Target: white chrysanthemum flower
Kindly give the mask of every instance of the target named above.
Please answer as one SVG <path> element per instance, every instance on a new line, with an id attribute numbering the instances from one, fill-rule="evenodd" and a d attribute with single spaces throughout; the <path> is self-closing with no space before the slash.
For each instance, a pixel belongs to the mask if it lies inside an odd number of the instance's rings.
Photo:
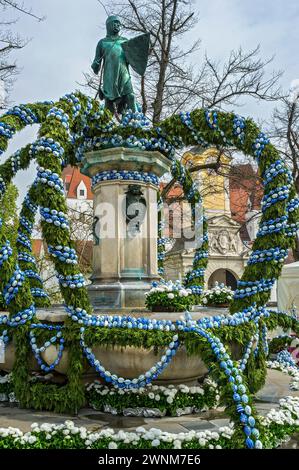
<path id="1" fill-rule="evenodd" d="M 108 449 L 117 449 L 118 447 L 117 443 L 112 441 L 113 442 L 109 442 L 108 447 Z"/>
<path id="2" fill-rule="evenodd" d="M 173 448 L 176 449 L 181 449 L 182 447 L 182 442 L 180 440 L 176 439 L 173 443 Z"/>
<path id="3" fill-rule="evenodd" d="M 156 447 L 160 445 L 160 440 L 158 439 L 154 439 L 153 441 L 152 439 L 151 445 L 154 447 Z"/>

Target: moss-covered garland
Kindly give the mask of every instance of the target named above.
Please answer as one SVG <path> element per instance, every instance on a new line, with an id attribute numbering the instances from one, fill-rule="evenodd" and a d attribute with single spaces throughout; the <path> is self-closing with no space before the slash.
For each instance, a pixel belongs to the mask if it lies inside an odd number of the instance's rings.
<path id="1" fill-rule="evenodd" d="M 189 170 L 183 166 L 178 160 L 173 162 L 172 171 L 172 176 L 181 183 L 184 193 L 184 195 L 191 206 L 191 210 L 192 222 L 195 233 L 194 241 L 195 245 L 195 251 L 192 270 L 186 274 L 185 281 L 185 285 L 190 288 L 195 287 L 197 291 L 194 293 L 195 297 L 195 303 L 200 303 L 200 294 L 202 293 L 204 286 L 204 273 L 208 263 L 208 223 L 206 218 L 203 213 L 202 200 L 201 196 L 194 183 Z"/>
<path id="2" fill-rule="evenodd" d="M 70 361 L 68 373 L 68 385 L 60 388 L 45 387 L 40 384 L 30 385 L 28 362 L 29 356 L 28 333 L 31 325 L 21 326 L 13 331 L 17 354 L 14 370 L 14 380 L 17 396 L 23 406 L 74 412 L 83 404 L 84 396 L 80 380 L 83 365 L 82 354 L 79 344 L 79 325 L 69 320 L 65 324 L 64 337 L 70 351 Z M 71 140 L 72 135 L 88 128 L 88 133 L 99 132 L 110 122 L 111 116 L 106 112 L 100 110 L 97 103 L 90 100 L 78 93 L 76 99 L 80 109 L 74 107 L 73 99 L 64 98 L 55 104 L 41 126 L 39 137 L 46 139 L 53 139 L 64 151 L 63 160 L 74 163 L 74 147 L 76 140 Z M 199 135 L 212 145 L 226 146 L 229 141 L 248 155 L 259 155 L 261 175 L 265 178 L 267 171 L 279 158 L 278 152 L 265 138 L 251 120 L 244 120 L 245 128 L 243 139 L 235 131 L 235 114 L 208 113 L 204 110 L 196 110 L 190 114 L 194 128 Z M 265 195 L 271 194 L 278 187 L 290 184 L 288 197 L 269 205 L 264 211 L 261 224 L 287 216 L 288 225 L 297 223 L 298 217 L 294 187 L 290 182 L 289 175 L 285 168 L 273 179 L 265 182 Z M 244 436 L 226 376 L 216 362 L 206 339 L 198 337 L 198 350 L 221 385 L 223 398 L 228 405 L 231 416 L 237 424 L 237 446 L 243 447 Z M 179 116 L 174 116 L 161 123 L 159 133 L 167 136 L 167 140 L 176 146 L 179 139 L 186 145 L 194 145 L 198 141 L 188 127 L 184 124 Z M 270 260 L 247 266 L 242 280 L 246 282 L 278 278 L 283 263 Z M 66 214 L 65 198 L 53 188 L 44 187 L 39 181 L 33 203 L 42 208 L 46 208 Z M 253 246 L 254 251 L 268 249 L 272 247 L 287 248 L 293 245 L 294 236 L 285 236 L 285 228 L 275 233 L 259 236 Z M 73 247 L 67 228 L 54 226 L 44 219 L 42 225 L 43 235 L 48 245 Z M 16 314 L 33 303 L 29 282 L 26 278 L 8 306 L 11 314 Z M 82 308 L 91 313 L 91 308 L 84 288 L 60 287 L 66 304 Z M 41 144 L 34 155 L 40 166 L 61 175 L 61 161 L 53 151 L 49 154 Z M 262 291 L 233 301 L 231 312 L 241 311 L 247 306 L 254 304 L 258 306 L 264 305 L 269 297 L 269 291 Z M 1 270 L 0 289 L 6 285 L 15 270 L 16 257 L 15 253 L 4 262 Z M 79 274 L 77 266 L 64 264 L 58 258 L 53 258 L 56 270 L 63 276 Z M 0 140 L 0 146 L 4 151 L 7 140 L 3 135 L 11 136 L 15 116 L 4 116 L 2 120 L 4 124 L 4 133 Z M 6 163 L 0 167 L 0 173 L 3 183 L 8 183 L 14 174 Z M 93 129 L 88 117 L 97 112 L 97 129 Z M 14 127 L 17 131 L 22 127 L 20 121 Z M 123 134 L 133 131 L 117 128 Z M 2 235 L 0 242 L 1 247 L 5 242 Z M 263 358 L 259 353 L 257 357 L 263 363 Z M 222 330 L 217 330 L 216 335 L 220 335 Z M 156 130 L 150 131 L 156 136 Z M 135 133 L 142 135 L 142 130 Z"/>

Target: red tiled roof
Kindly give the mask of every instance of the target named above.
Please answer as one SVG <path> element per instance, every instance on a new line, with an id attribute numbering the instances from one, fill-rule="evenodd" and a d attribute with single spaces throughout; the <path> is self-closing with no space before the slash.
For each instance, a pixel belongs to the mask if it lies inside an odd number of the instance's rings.
<path id="1" fill-rule="evenodd" d="M 67 192 L 67 198 L 77 199 L 77 189 L 79 184 L 83 181 L 87 189 L 87 200 L 93 200 L 93 194 L 91 190 L 91 179 L 87 176 L 81 174 L 79 169 L 75 167 L 68 166 L 63 170 L 62 177 L 63 181 L 70 184 L 69 188 Z"/>
<path id="2" fill-rule="evenodd" d="M 180 197 L 183 195 L 183 191 L 182 187 L 179 183 L 175 183 L 171 188 L 167 194 L 167 199 L 171 199 L 176 197 Z M 159 191 L 163 191 L 163 190 L 167 185 L 167 183 L 160 183 L 159 189 L 161 190 Z"/>

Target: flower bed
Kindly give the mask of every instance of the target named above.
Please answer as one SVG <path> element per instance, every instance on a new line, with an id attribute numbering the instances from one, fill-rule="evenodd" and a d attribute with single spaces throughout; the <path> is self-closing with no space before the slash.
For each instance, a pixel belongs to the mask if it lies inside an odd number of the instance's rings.
<path id="1" fill-rule="evenodd" d="M 173 282 L 171 281 L 167 282 L 163 281 L 158 283 L 154 281 L 152 289 L 146 294 L 146 299 L 145 303 L 147 308 L 153 311 L 182 312 L 190 309 L 194 302 L 194 298 L 191 289 L 183 287 L 180 281 Z"/>
<path id="2" fill-rule="evenodd" d="M 33 423 L 30 432 L 25 433 L 15 428 L 0 428 L 0 449 L 104 449 L 204 449 L 239 448 L 239 438 L 233 424 L 225 427 L 221 427 L 216 431 L 197 431 L 193 430 L 185 433 L 170 433 L 153 428 L 147 430 L 142 427 L 137 428 L 134 432 L 128 432 L 121 430 L 117 432 L 111 429 L 105 429 L 98 432 L 90 432 L 86 428 L 77 426 L 71 421 L 65 421 L 62 425 L 44 423 L 40 425 Z M 262 429 L 265 436 L 265 448 L 277 447 L 292 434 L 299 431 L 299 397 L 287 397 L 280 400 L 279 410 L 272 409 L 265 417 L 261 417 Z"/>
<path id="3" fill-rule="evenodd" d="M 109 412 L 113 414 L 123 414 L 127 416 L 161 417 L 166 415 L 173 416 L 180 416 L 184 414 L 189 414 L 216 407 L 219 402 L 219 397 L 216 384 L 207 378 L 203 386 L 193 386 L 189 387 L 185 385 L 171 386 L 163 386 L 151 385 L 145 388 L 129 390 L 105 386 L 96 381 L 88 385 L 86 389 L 88 403 L 93 408 L 100 411 Z"/>
<path id="4" fill-rule="evenodd" d="M 231 288 L 222 284 L 216 282 L 214 288 L 204 291 L 202 296 L 201 301 L 203 305 L 211 307 L 228 307 L 230 303 L 233 299 L 234 294 Z"/>

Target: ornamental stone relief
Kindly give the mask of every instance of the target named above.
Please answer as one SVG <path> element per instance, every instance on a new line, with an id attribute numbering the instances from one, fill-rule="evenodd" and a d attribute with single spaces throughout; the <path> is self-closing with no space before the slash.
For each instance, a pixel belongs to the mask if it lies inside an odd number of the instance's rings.
<path id="1" fill-rule="evenodd" d="M 226 229 L 222 229 L 215 232 L 209 233 L 210 239 L 210 252 L 213 253 L 220 254 L 224 255 L 229 253 L 234 254 L 239 254 L 238 249 L 238 238 L 237 234 L 229 232 L 230 231 Z"/>

